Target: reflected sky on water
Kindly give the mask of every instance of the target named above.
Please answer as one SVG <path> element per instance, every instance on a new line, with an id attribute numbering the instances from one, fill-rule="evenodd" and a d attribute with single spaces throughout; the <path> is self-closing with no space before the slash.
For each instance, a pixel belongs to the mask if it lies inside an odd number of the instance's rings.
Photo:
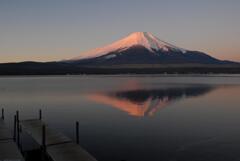
<path id="1" fill-rule="evenodd" d="M 79 121 L 80 131 L 80 144 L 92 154 L 100 161 L 118 161 L 122 160 L 133 161 L 165 160 L 168 161 L 195 161 L 199 160 L 208 161 L 227 161 L 234 161 L 240 158 L 239 152 L 240 146 L 240 116 L 240 78 L 235 76 L 223 76 L 199 77 L 181 76 L 177 77 L 155 76 L 68 76 L 62 77 L 4 77 L 0 79 L 0 97 L 1 107 L 5 107 L 6 120 L 10 128 L 12 126 L 13 116 L 16 110 L 20 110 L 20 119 L 38 118 L 38 109 L 42 108 L 44 121 L 48 122 L 50 126 L 60 131 L 74 139 L 75 131 L 74 132 L 75 121 Z"/>

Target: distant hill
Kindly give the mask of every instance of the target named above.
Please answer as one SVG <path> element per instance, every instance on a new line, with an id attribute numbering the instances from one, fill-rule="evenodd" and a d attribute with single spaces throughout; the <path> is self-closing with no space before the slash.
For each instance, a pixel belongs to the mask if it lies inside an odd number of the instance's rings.
<path id="1" fill-rule="evenodd" d="M 87 66 L 69 63 L 57 62 L 40 63 L 36 62 L 24 62 L 22 63 L 10 63 L 0 64 L 0 75 L 55 75 L 78 74 L 158 74 L 165 73 L 172 74 L 179 73 L 186 74 L 199 73 L 203 74 L 210 73 L 225 73 L 240 74 L 240 65 L 216 65 L 188 64 L 184 64 L 178 65 L 174 64 L 162 65 L 145 65 L 133 64 L 129 65 L 111 66 Z"/>

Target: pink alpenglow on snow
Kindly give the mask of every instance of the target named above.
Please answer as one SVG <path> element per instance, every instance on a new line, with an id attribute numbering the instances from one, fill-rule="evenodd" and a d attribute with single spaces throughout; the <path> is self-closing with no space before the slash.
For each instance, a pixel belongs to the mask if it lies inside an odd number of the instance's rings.
<path id="1" fill-rule="evenodd" d="M 122 39 L 111 44 L 103 47 L 94 49 L 83 53 L 79 56 L 72 59 L 72 60 L 76 60 L 92 58 L 99 57 L 112 52 L 117 51 L 123 51 L 131 47 L 136 46 L 142 46 L 152 52 L 160 50 L 166 52 L 166 53 L 171 50 L 172 51 L 179 51 L 183 53 L 186 53 L 186 50 L 182 49 L 170 44 L 160 40 L 152 34 L 148 32 L 135 32 Z"/>

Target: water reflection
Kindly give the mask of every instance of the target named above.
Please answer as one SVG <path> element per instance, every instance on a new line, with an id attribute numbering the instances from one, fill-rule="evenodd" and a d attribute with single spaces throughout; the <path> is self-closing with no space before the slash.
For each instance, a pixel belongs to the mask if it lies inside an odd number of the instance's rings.
<path id="1" fill-rule="evenodd" d="M 93 93 L 88 95 L 87 98 L 98 103 L 104 104 L 123 111 L 128 113 L 129 115 L 141 117 L 146 116 L 152 116 L 158 111 L 164 108 L 177 101 L 190 97 L 195 97 L 203 95 L 211 91 L 217 87 L 209 85 L 191 85 L 189 86 L 182 86 L 178 87 L 178 86 L 166 88 L 156 89 L 137 89 L 126 91 L 117 91 L 104 93 L 104 92 Z"/>

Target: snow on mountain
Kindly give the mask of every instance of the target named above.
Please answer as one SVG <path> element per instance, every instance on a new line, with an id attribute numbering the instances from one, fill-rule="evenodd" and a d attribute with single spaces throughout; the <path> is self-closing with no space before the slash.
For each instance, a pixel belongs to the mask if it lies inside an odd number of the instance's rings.
<path id="1" fill-rule="evenodd" d="M 159 51 L 160 50 L 166 53 L 167 53 L 170 51 L 174 51 L 178 52 L 185 53 L 188 51 L 183 49 L 182 49 L 170 44 L 163 41 L 162 41 L 150 33 L 148 32 L 135 32 L 122 39 L 111 44 L 100 48 L 98 48 L 82 53 L 81 56 L 74 58 L 71 60 L 76 60 L 92 58 L 99 57 L 107 54 L 113 52 L 118 51 L 118 52 L 126 50 L 134 46 L 142 46 L 154 53 L 155 51 Z"/>

